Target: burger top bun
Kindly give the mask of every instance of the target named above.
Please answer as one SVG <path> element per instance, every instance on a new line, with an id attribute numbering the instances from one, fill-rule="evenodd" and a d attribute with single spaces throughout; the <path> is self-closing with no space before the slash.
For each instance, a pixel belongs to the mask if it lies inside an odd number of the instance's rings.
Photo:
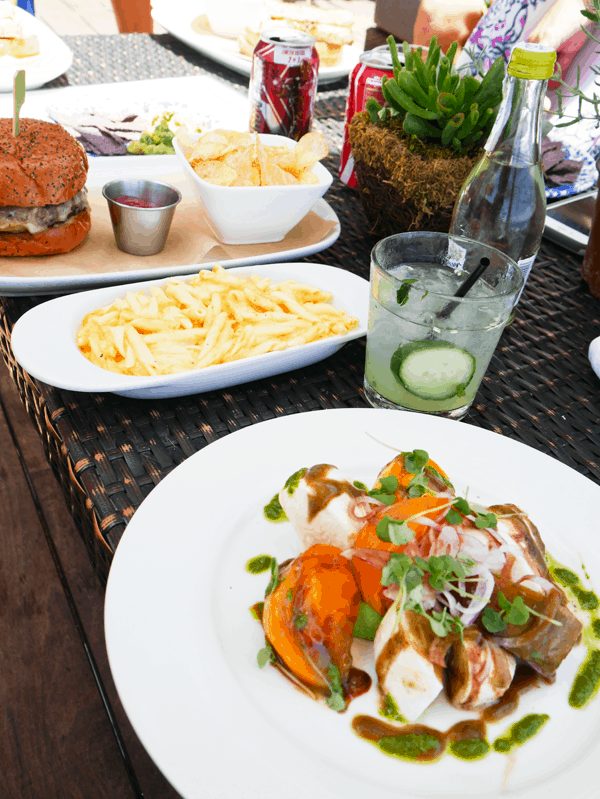
<path id="1" fill-rule="evenodd" d="M 13 137 L 12 119 L 0 119 L 0 205 L 10 205 L 24 207 L 55 205 L 68 201 L 85 186 L 88 168 L 87 156 L 76 140 L 60 125 L 35 119 L 21 119 L 19 136 Z"/>

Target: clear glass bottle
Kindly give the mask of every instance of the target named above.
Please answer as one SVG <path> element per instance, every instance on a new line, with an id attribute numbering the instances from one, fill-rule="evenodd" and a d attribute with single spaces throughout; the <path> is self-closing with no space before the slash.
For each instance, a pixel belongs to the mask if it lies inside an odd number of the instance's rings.
<path id="1" fill-rule="evenodd" d="M 503 89 L 503 98 L 496 121 L 484 148 L 486 152 L 473 169 L 462 188 L 455 206 L 449 233 L 465 236 L 493 246 L 506 253 L 518 263 L 526 281 L 540 246 L 545 223 L 546 201 L 541 159 L 541 128 L 543 104 L 549 79 L 553 72 L 556 52 L 542 45 L 523 43 L 513 49 Z"/>

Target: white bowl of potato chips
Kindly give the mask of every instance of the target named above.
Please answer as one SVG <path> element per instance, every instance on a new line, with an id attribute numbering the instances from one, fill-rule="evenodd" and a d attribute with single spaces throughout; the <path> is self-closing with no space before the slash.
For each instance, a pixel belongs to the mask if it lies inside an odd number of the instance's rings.
<path id="1" fill-rule="evenodd" d="M 322 134 L 315 132 L 308 133 L 298 142 L 282 136 L 215 130 L 193 137 L 187 134 L 178 135 L 174 141 L 174 148 L 195 191 L 207 214 L 207 219 L 215 236 L 222 242 L 228 244 L 249 244 L 279 242 L 303 219 L 315 203 L 326 193 L 332 182 L 332 175 L 319 161 L 328 154 L 328 146 Z"/>
<path id="2" fill-rule="evenodd" d="M 12 348 L 18 362 L 32 376 L 58 388 L 84 392 L 111 392 L 137 398 L 175 397 L 224 388 L 306 366 L 330 356 L 350 340 L 366 335 L 369 297 L 369 281 L 345 270 L 322 264 L 285 263 L 200 271 L 199 275 L 147 281 L 71 294 L 39 304 L 19 318 L 12 332 Z"/>

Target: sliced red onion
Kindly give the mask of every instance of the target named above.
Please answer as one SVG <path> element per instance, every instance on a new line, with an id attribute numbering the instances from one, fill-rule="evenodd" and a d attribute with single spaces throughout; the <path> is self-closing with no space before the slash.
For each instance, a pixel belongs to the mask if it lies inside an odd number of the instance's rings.
<path id="1" fill-rule="evenodd" d="M 438 542 L 448 549 L 445 554 L 449 554 L 455 558 L 458 553 L 461 541 L 460 542 L 460 537 L 456 529 L 452 526 L 446 525 L 442 530 L 440 535 L 438 538 Z M 441 553 L 441 547 L 440 549 L 440 555 Z"/>
<path id="2" fill-rule="evenodd" d="M 354 502 L 349 505 L 349 513 L 356 521 L 366 521 L 376 514 L 384 504 L 378 500 L 371 498 L 365 496 L 354 500 Z"/>
<path id="3" fill-rule="evenodd" d="M 473 591 L 468 593 L 473 593 L 473 598 L 470 598 L 467 608 L 460 616 L 460 620 L 467 626 L 471 624 L 488 603 L 492 595 L 495 583 L 493 575 L 488 569 L 480 568 L 477 575 L 478 580 Z M 458 585 L 462 591 L 466 590 L 464 582 Z"/>
<path id="4" fill-rule="evenodd" d="M 450 591 L 443 591 L 440 596 L 438 596 L 439 601 L 446 605 L 453 616 L 457 616 L 457 606 L 458 604 L 455 598 Z"/>
<path id="5" fill-rule="evenodd" d="M 439 526 L 437 522 L 430 518 L 426 516 L 420 516 L 413 519 L 412 518 L 412 522 L 416 524 L 420 524 L 438 530 Z"/>

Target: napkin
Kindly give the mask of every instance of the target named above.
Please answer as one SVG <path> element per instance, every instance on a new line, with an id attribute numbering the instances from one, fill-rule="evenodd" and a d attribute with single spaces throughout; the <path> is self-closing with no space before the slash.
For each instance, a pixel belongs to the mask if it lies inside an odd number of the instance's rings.
<path id="1" fill-rule="evenodd" d="M 91 232 L 81 246 L 69 253 L 42 257 L 0 257 L 0 276 L 43 277 L 74 275 L 104 274 L 139 270 L 216 261 L 226 266 L 228 260 L 275 254 L 315 244 L 323 240 L 335 226 L 335 222 L 327 221 L 311 210 L 281 242 L 268 244 L 228 245 L 220 243 L 210 229 L 202 207 L 192 194 L 184 174 L 165 175 L 160 179 L 180 189 L 183 198 L 176 209 L 166 245 L 161 253 L 143 257 L 131 255 L 118 249 L 116 245 L 107 204 L 101 193 L 101 186 L 89 190 L 88 198 L 91 206 L 92 224 Z M 291 251 L 290 260 L 295 257 Z"/>

